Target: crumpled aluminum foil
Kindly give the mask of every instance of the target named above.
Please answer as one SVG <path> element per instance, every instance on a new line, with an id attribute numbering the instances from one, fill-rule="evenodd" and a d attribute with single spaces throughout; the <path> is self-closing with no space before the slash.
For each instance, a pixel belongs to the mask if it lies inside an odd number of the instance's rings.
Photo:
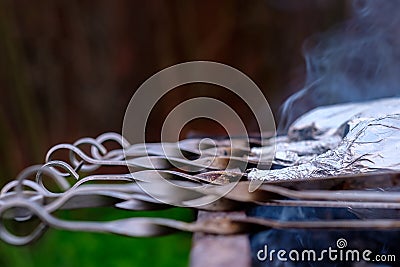
<path id="1" fill-rule="evenodd" d="M 388 98 L 369 102 L 345 104 L 317 108 L 300 117 L 290 128 L 286 138 L 280 138 L 281 142 L 277 142 L 275 162 L 287 160 L 289 168 L 274 170 L 265 170 L 253 169 L 248 174 L 248 178 L 266 181 L 305 179 L 315 177 L 321 177 L 360 173 L 381 170 L 400 170 L 400 160 L 397 154 L 400 148 L 400 98 Z M 258 148 L 259 152 L 264 148 Z M 251 152 L 257 153 L 257 149 Z M 304 160 L 303 156 L 309 157 Z M 298 164 L 302 157 L 302 162 Z"/>

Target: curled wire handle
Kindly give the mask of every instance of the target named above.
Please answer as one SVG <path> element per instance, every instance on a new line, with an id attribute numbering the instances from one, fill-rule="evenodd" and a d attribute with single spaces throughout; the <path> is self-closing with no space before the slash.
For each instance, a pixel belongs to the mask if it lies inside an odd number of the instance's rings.
<path id="1" fill-rule="evenodd" d="M 96 140 L 98 143 L 103 144 L 106 142 L 112 141 L 117 143 L 121 148 L 108 151 L 104 154 L 100 156 L 99 150 L 94 147 L 91 148 L 91 154 L 93 158 L 101 160 L 101 159 L 114 160 L 122 160 L 125 158 L 124 149 L 125 149 L 131 146 L 129 142 L 121 135 L 117 133 L 111 132 L 109 133 L 105 133 L 97 137 Z"/>
<path id="2" fill-rule="evenodd" d="M 40 212 L 40 206 L 33 202 L 28 201 L 25 199 L 18 197 L 4 203 L 4 205 L 0 206 L 0 238 L 6 242 L 13 245 L 24 245 L 30 243 L 38 238 L 44 233 L 47 228 L 47 224 L 45 222 L 45 218 L 43 218 L 43 212 L 45 211 Z M 5 212 L 12 208 L 21 208 L 29 210 L 33 214 L 39 217 L 41 221 L 37 227 L 29 234 L 25 236 L 17 236 L 12 233 L 4 226 L 2 218 L 4 217 Z"/>
<path id="3" fill-rule="evenodd" d="M 35 177 L 38 173 L 47 175 L 51 178 L 61 187 L 65 186 L 65 178 L 59 175 L 52 169 L 48 166 L 38 165 L 34 165 L 25 169 L 17 176 L 16 180 L 17 182 L 15 186 L 15 190 L 18 196 L 23 196 L 23 182 L 31 176 L 35 175 Z M 43 189 L 49 193 L 51 193 L 44 187 L 41 188 Z"/>
<path id="4" fill-rule="evenodd" d="M 130 174 L 122 174 L 120 175 L 94 175 L 85 177 L 76 182 L 70 189 L 64 192 L 60 193 L 54 193 L 49 197 L 55 197 L 55 199 L 48 204 L 43 207 L 49 212 L 53 212 L 61 207 L 73 197 L 80 194 L 87 194 L 88 196 L 98 194 L 98 195 L 109 196 L 121 199 L 126 199 L 131 196 L 123 193 L 128 192 L 129 194 L 136 193 L 143 193 L 141 189 L 136 185 L 134 184 L 130 186 L 126 184 L 99 184 L 89 185 L 85 186 L 84 184 L 90 182 L 97 182 L 101 181 L 110 182 L 132 182 L 133 180 Z"/>
<path id="5" fill-rule="evenodd" d="M 85 137 L 87 138 L 82 138 L 73 143 L 73 146 L 78 147 L 84 145 L 90 145 L 91 147 L 91 151 L 94 150 L 98 152 L 99 157 L 101 160 L 106 153 L 107 153 L 107 149 L 100 143 L 95 139 L 93 138 Z M 89 164 L 85 164 L 81 161 L 76 158 L 76 154 L 71 151 L 70 150 L 69 157 L 70 161 L 72 165 L 77 169 L 80 165 L 79 169 L 84 172 L 91 172 L 97 169 L 98 167 L 99 166 Z M 100 152 L 101 155 L 99 155 Z"/>
<path id="6" fill-rule="evenodd" d="M 47 189 L 47 188 L 43 183 L 43 175 L 42 169 L 46 168 L 50 168 L 50 169 L 54 174 L 59 176 L 60 180 L 57 180 L 61 189 L 64 191 L 68 190 L 71 187 L 67 180 L 64 177 L 68 174 L 73 177 L 77 180 L 79 179 L 79 175 L 78 174 L 70 165 L 65 162 L 56 160 L 52 161 L 50 161 L 44 164 L 41 169 L 38 170 L 36 174 L 36 182 L 48 193 L 54 193 Z M 68 172 L 64 173 L 60 172 L 53 167 L 60 167 L 67 171 Z M 63 174 L 59 175 L 59 173 Z"/>
<path id="7" fill-rule="evenodd" d="M 79 139 L 72 144 L 77 147 L 85 144 L 91 145 L 91 148 L 96 149 L 97 152 L 99 152 L 104 156 L 107 152 L 107 150 L 103 144 L 96 139 L 89 137 L 87 137 Z"/>
<path id="8" fill-rule="evenodd" d="M 81 157 L 84 162 L 89 163 L 93 165 L 96 165 L 96 169 L 97 168 L 102 165 L 109 166 L 126 166 L 126 165 L 125 161 L 113 160 L 101 160 L 95 159 L 89 156 L 80 149 L 70 144 L 60 144 L 51 148 L 48 152 L 46 156 L 46 162 L 52 161 L 51 157 L 55 152 L 55 151 L 63 149 L 69 150 L 75 153 L 80 157 Z"/>
<path id="9" fill-rule="evenodd" d="M 109 166 L 127 166 L 135 168 L 156 169 L 165 169 L 170 168 L 173 164 L 177 164 L 187 171 L 196 171 L 203 170 L 208 168 L 218 170 L 226 167 L 227 163 L 231 161 L 236 166 L 242 166 L 246 161 L 241 158 L 226 157 L 224 158 L 206 157 L 195 160 L 188 160 L 180 158 L 153 156 L 142 157 L 126 160 L 100 160 L 90 157 L 80 149 L 73 145 L 69 144 L 60 144 L 51 148 L 46 155 L 46 162 L 51 161 L 51 157 L 54 152 L 61 149 L 67 149 L 77 154 L 85 162 L 96 166 L 97 169 L 100 165 Z M 76 165 L 77 161 L 72 164 Z"/>
<path id="10" fill-rule="evenodd" d="M 2 223 L 0 223 L 0 238 L 4 241 L 12 245 L 20 246 L 28 244 L 40 238 L 48 228 L 45 224 L 41 222 L 34 230 L 33 232 L 28 235 L 24 236 L 18 236 L 13 234 L 8 231 Z"/>
<path id="11" fill-rule="evenodd" d="M 123 136 L 118 133 L 114 132 L 107 132 L 98 136 L 96 139 L 98 142 L 103 143 L 107 141 L 113 141 L 118 143 L 122 148 L 126 148 L 132 145 L 123 137 Z"/>
<path id="12" fill-rule="evenodd" d="M 93 158 L 97 159 L 108 160 L 112 160 L 117 161 L 124 160 L 124 158 L 125 158 L 123 149 L 114 149 L 116 150 L 112 150 L 108 152 L 107 153 L 107 154 L 100 158 L 97 158 L 97 156 L 93 155 Z"/>
<path id="13" fill-rule="evenodd" d="M 79 175 L 76 170 L 72 166 L 67 163 L 63 161 L 57 160 L 51 160 L 53 161 L 49 161 L 42 165 L 44 168 L 47 167 L 48 167 L 54 172 L 58 175 L 63 177 L 67 177 L 71 176 L 77 180 L 79 179 Z M 66 171 L 65 173 L 63 172 L 58 171 L 55 167 L 59 167 L 65 170 Z M 36 176 L 37 180 L 38 181 L 42 173 L 38 172 L 37 177 Z"/>
<path id="14" fill-rule="evenodd" d="M 23 180 L 22 183 L 22 185 L 30 188 L 34 190 L 34 191 L 31 192 L 36 192 L 41 195 L 45 195 L 48 193 L 43 189 L 44 188 L 35 182 L 30 180 Z M 13 180 L 6 184 L 1 190 L 0 195 L 0 199 L 3 199 L 7 194 L 14 193 L 14 194 L 16 193 L 11 191 L 14 189 L 19 182 L 17 180 Z"/>

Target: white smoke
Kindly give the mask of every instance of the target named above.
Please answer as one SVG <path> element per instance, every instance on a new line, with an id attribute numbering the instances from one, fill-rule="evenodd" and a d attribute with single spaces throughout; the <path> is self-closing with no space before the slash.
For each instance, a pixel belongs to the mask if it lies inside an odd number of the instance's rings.
<path id="1" fill-rule="evenodd" d="M 301 115 L 315 107 L 324 105 L 368 100 L 400 95 L 400 0 L 358 0 L 353 2 L 353 14 L 351 19 L 328 32 L 314 36 L 304 43 L 304 53 L 307 70 L 307 78 L 304 88 L 289 98 L 281 108 L 281 119 L 278 129 L 281 133 L 286 132 L 290 124 Z"/>

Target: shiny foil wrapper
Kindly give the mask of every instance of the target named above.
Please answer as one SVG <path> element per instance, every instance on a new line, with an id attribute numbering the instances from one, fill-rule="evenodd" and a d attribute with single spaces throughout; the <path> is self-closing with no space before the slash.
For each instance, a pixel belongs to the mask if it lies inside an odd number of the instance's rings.
<path id="1" fill-rule="evenodd" d="M 389 98 L 366 102 L 343 104 L 317 108 L 305 114 L 292 124 L 286 136 L 276 138 L 274 144 L 276 148 L 274 163 L 286 168 L 271 170 L 252 169 L 248 175 L 249 179 L 256 179 L 266 181 L 291 180 L 361 173 L 376 171 L 398 171 L 400 167 L 400 160 L 397 156 L 400 144 L 400 98 Z M 257 154 L 267 151 L 267 147 L 253 148 L 252 153 Z"/>

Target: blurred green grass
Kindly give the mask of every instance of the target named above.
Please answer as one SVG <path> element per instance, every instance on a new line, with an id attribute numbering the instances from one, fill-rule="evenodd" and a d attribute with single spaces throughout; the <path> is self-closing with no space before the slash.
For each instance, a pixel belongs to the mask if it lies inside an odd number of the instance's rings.
<path id="1" fill-rule="evenodd" d="M 50 266 L 83 266 L 87 267 L 110 266 L 122 267 L 127 266 L 188 266 L 191 243 L 191 233 L 179 233 L 167 236 L 151 238 L 134 238 L 108 234 L 63 231 L 51 229 L 34 244 L 21 247 L 16 247 L 0 242 L 0 267 L 19 266 L 23 267 L 39 266 L 43 267 Z M 99 208 L 80 211 L 61 211 L 56 215 L 66 219 L 107 220 L 112 220 L 129 217 L 160 217 L 177 219 L 185 221 L 190 221 L 194 219 L 193 211 L 189 209 L 175 208 L 159 211 L 134 212 L 107 208 Z"/>

